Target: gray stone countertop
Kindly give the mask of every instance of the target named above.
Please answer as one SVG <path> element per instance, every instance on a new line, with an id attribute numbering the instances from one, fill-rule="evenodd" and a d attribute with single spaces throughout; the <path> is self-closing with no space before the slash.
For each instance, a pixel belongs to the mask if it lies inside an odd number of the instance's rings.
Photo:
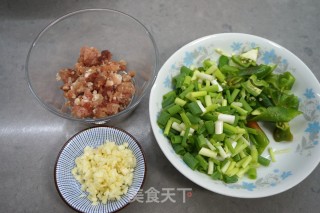
<path id="1" fill-rule="evenodd" d="M 53 173 L 55 161 L 59 151 L 68 138 L 89 126 L 62 119 L 48 112 L 37 103 L 28 90 L 25 78 L 25 60 L 30 46 L 37 34 L 53 20 L 69 12 L 86 8 L 108 8 L 122 11 L 139 19 L 152 33 L 158 46 L 160 67 L 179 47 L 197 38 L 212 34 L 227 32 L 236 32 L 252 34 L 269 39 L 285 47 L 299 57 L 312 70 L 316 77 L 320 79 L 319 67 L 320 51 L 320 0 L 265 0 L 261 1 L 255 0 L 200 0 L 196 1 L 178 0 L 173 1 L 159 0 L 93 0 L 89 1 L 73 0 L 13 0 L 1 0 L 0 6 L 0 135 L 0 212 L 74 212 L 60 198 L 55 188 Z M 270 197 L 255 199 L 243 199 L 229 197 L 217 194 L 202 188 L 187 179 L 172 166 L 161 151 L 152 132 L 149 121 L 148 106 L 148 94 L 129 118 L 117 126 L 130 132 L 140 142 L 146 154 L 148 171 L 144 187 L 145 191 L 152 187 L 161 192 L 168 188 L 173 188 L 175 202 L 169 200 L 162 202 L 134 202 L 125 208 L 122 212 L 267 212 L 319 212 L 320 204 L 320 171 L 319 166 L 303 181 L 288 191 Z M 192 188 L 192 193 L 183 202 L 183 196 L 179 189 Z"/>

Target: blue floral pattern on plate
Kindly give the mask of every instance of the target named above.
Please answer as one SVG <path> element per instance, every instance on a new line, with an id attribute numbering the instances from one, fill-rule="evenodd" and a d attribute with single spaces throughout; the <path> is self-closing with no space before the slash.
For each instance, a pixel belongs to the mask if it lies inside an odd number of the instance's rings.
<path id="1" fill-rule="evenodd" d="M 320 115 L 320 106 L 319 101 L 316 97 L 314 92 L 312 88 L 306 88 L 306 89 L 303 95 L 303 99 L 301 100 L 300 101 L 300 108 L 302 112 L 303 110 L 303 115 L 307 122 L 307 126 L 305 130 L 303 131 L 306 133 L 302 138 L 301 143 L 298 144 L 296 149 L 296 153 L 303 155 L 310 156 L 311 154 L 311 150 L 319 143 L 319 139 L 320 125 L 319 121 Z"/>
<path id="2" fill-rule="evenodd" d="M 225 184 L 227 187 L 235 189 L 245 189 L 249 191 L 253 191 L 256 189 L 262 188 L 265 187 L 273 187 L 275 186 L 293 174 L 292 173 L 291 171 L 281 171 L 278 169 L 274 169 L 273 172 L 268 174 L 261 178 L 258 178 L 256 181 L 252 182 L 244 181 L 239 184 L 240 183 L 230 184 Z"/>

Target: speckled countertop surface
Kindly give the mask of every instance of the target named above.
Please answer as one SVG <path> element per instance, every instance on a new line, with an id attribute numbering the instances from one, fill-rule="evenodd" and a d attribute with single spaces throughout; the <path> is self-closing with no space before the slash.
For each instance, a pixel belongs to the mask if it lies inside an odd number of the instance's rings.
<path id="1" fill-rule="evenodd" d="M 319 79 L 320 37 L 320 0 L 281 0 L 277 1 L 269 0 L 260 1 L 250 0 L 237 1 L 225 0 L 216 1 L 206 0 L 191 1 L 177 0 L 173 1 L 157 0 L 94 0 L 90 1 L 72 0 L 32 0 L 28 1 L 20 0 L 11 1 L 3 0 L 0 5 L 0 143 L 0 212 L 73 212 L 60 198 L 55 188 L 53 176 L 53 170 L 57 154 L 67 139 L 88 126 L 59 118 L 43 109 L 33 98 L 28 90 L 25 79 L 24 66 L 28 50 L 34 38 L 47 24 L 66 13 L 85 8 L 109 8 L 123 11 L 139 19 L 152 33 L 158 46 L 160 66 L 181 46 L 197 38 L 207 35 L 225 32 L 238 32 L 258 35 L 273 41 L 285 47 L 301 58 Z M 148 171 L 144 187 L 145 191 L 152 188 L 164 193 L 167 187 L 173 189 L 175 203 L 171 200 L 161 202 L 146 202 L 146 197 L 143 203 L 134 202 L 124 209 L 123 212 L 261 212 L 319 212 L 320 204 L 320 170 L 318 166 L 308 178 L 290 190 L 271 197 L 255 199 L 245 199 L 231 198 L 208 191 L 194 184 L 178 172 L 163 155 L 154 137 L 149 123 L 148 104 L 148 95 L 129 118 L 117 126 L 128 131 L 139 140 L 146 154 Z M 180 190 L 191 187 L 192 193 L 185 200 Z M 159 197 L 160 201 L 165 197 Z"/>

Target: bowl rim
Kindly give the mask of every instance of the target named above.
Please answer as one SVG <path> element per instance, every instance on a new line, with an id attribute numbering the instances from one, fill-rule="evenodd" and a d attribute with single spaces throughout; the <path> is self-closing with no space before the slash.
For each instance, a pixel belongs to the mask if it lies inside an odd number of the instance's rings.
<path id="1" fill-rule="evenodd" d="M 143 179 L 139 190 L 142 188 L 145 182 L 147 173 L 147 168 L 146 157 L 141 145 L 135 137 L 128 132 L 124 130 L 117 127 L 110 126 L 104 125 L 99 125 L 101 126 L 91 127 L 87 128 L 80 131 L 75 134 L 68 139 L 61 148 L 56 158 L 54 168 L 54 179 L 55 187 L 60 197 L 64 202 L 66 204 L 72 209 L 78 212 L 82 213 L 86 213 L 76 208 L 69 203 L 67 201 L 63 196 L 58 186 L 57 179 L 57 168 L 58 162 L 62 153 L 67 145 L 77 136 L 83 134 L 83 133 L 92 129 L 97 129 L 101 128 L 112 129 L 122 132 L 129 136 L 137 145 L 138 146 L 143 158 L 144 162 L 143 161 L 144 169 Z M 126 204 L 122 207 L 113 212 L 117 212 L 130 205 L 132 200 Z"/>
<path id="2" fill-rule="evenodd" d="M 42 107 L 54 114 L 69 120 L 78 121 L 85 123 L 91 123 L 102 124 L 122 115 L 124 115 L 132 110 L 140 103 L 142 99 L 150 90 L 156 79 L 158 71 L 159 61 L 159 53 L 157 45 L 153 36 L 144 24 L 136 18 L 128 14 L 121 11 L 107 8 L 90 8 L 88 9 L 84 9 L 71 12 L 64 15 L 58 18 L 51 22 L 45 27 L 41 30 L 33 41 L 28 51 L 25 63 L 25 76 L 29 90 L 32 94 L 35 97 Z M 29 75 L 29 60 L 33 49 L 43 34 L 45 34 L 48 29 L 67 18 L 79 14 L 86 13 L 89 12 L 109 12 L 120 15 L 126 17 L 142 27 L 142 28 L 148 36 L 153 46 L 154 58 L 153 63 L 154 67 L 153 67 L 151 80 L 147 84 L 141 95 L 135 103 L 131 103 L 123 110 L 114 115 L 109 116 L 102 118 L 82 118 L 84 119 L 74 117 L 65 113 L 62 113 L 55 109 L 45 104 L 37 94 L 33 88 Z"/>
<path id="3" fill-rule="evenodd" d="M 182 170 L 178 166 L 171 162 L 172 158 L 170 153 L 164 152 L 166 151 L 163 145 L 161 145 L 156 136 L 156 130 L 157 132 L 156 125 L 158 124 L 153 122 L 151 115 L 152 110 L 151 109 L 152 106 L 151 101 L 151 97 L 149 100 L 149 117 L 153 133 L 156 141 L 161 150 L 168 160 L 170 164 L 171 164 L 185 177 L 190 181 L 203 188 L 212 192 L 226 196 L 230 197 L 246 199 L 252 199 L 268 197 L 279 194 L 291 189 L 299 184 L 307 178 L 316 168 L 320 162 L 320 158 L 318 159 L 318 163 L 313 165 L 312 169 L 310 169 L 307 173 L 303 174 L 298 182 L 294 182 L 293 184 L 289 184 L 289 186 L 284 188 L 284 189 L 273 192 L 269 192 L 263 195 L 253 196 L 249 194 L 245 196 L 242 196 L 234 194 L 234 195 L 226 193 L 221 190 L 216 190 L 218 191 L 213 190 L 206 186 L 198 182 L 195 182 L 195 178 L 191 178 Z M 178 48 L 175 52 L 170 55 L 159 69 L 158 76 L 160 72 L 163 68 L 165 64 L 166 64 L 176 55 L 183 50 L 183 49 L 213 37 L 222 36 L 244 36 L 254 38 L 270 44 L 283 50 L 288 54 L 294 57 L 297 61 L 305 67 L 311 72 L 309 73 L 318 83 L 317 85 L 320 89 L 320 83 L 319 81 L 309 67 L 297 56 L 287 48 L 275 42 L 263 37 L 251 34 L 244 33 L 240 33 L 234 32 L 236 33 L 219 33 L 206 35 L 192 40 L 184 44 Z M 157 85 L 157 78 L 156 80 L 152 88 L 151 87 L 150 98 Z M 196 170 L 191 172 L 197 172 Z M 175 152 L 174 154 L 178 156 Z"/>

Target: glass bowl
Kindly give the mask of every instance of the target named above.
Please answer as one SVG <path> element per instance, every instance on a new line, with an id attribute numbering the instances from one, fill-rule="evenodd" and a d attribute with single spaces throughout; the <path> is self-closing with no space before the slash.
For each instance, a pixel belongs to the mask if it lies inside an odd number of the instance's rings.
<path id="1" fill-rule="evenodd" d="M 139 21 L 133 17 L 122 12 L 109 9 L 87 9 L 70 13 L 59 18 L 50 24 L 41 31 L 32 44 L 27 56 L 26 65 L 26 76 L 30 90 L 34 96 L 41 104 L 45 108 L 51 112 L 61 117 L 76 121 L 81 121 L 87 123 L 102 124 L 120 120 L 128 115 L 139 103 L 151 87 L 155 79 L 158 60 L 158 51 L 154 40 L 152 36 L 145 26 Z M 127 63 L 127 71 L 135 71 L 134 83 L 136 91 L 129 105 L 122 111 L 114 115 L 103 118 L 77 118 L 72 115 L 70 109 L 65 105 L 66 100 L 61 89 L 62 82 L 56 80 L 56 75 L 61 68 L 73 68 L 79 56 L 80 50 L 83 46 L 95 47 L 100 50 L 109 50 L 113 55 L 112 59 L 116 61 L 125 60 Z"/>

